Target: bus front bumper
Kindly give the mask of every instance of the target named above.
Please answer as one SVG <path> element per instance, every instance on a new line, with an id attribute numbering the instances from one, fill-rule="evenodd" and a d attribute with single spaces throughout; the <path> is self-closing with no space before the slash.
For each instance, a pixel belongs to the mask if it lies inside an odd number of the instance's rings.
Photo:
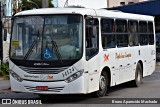
<path id="1" fill-rule="evenodd" d="M 35 81 L 32 81 L 24 80 L 21 82 L 20 82 L 16 80 L 10 75 L 10 78 L 11 90 L 17 92 L 27 92 L 39 94 L 86 94 L 87 92 L 87 87 L 85 87 L 84 77 L 82 76 L 75 80 L 69 83 L 67 83 L 64 81 L 48 82 L 49 81 L 44 82 L 38 81 L 39 82 Z M 46 86 L 49 88 L 46 90 L 37 90 L 36 86 Z"/>

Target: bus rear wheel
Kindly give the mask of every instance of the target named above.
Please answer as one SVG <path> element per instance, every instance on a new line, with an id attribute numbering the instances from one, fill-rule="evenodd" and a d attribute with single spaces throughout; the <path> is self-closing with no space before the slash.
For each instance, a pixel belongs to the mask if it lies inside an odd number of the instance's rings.
<path id="1" fill-rule="evenodd" d="M 106 95 L 108 87 L 108 76 L 106 72 L 104 71 L 103 70 L 100 76 L 99 85 L 99 90 L 96 92 L 95 93 L 96 97 L 102 97 Z"/>
<path id="2" fill-rule="evenodd" d="M 136 69 L 135 76 L 135 80 L 133 80 L 133 86 L 138 87 L 141 85 L 142 81 L 142 68 L 140 63 L 138 63 Z"/>

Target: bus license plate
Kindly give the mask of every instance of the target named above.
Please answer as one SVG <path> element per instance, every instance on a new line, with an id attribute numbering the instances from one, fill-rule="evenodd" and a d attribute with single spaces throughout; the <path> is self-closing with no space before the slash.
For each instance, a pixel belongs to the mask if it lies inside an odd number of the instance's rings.
<path id="1" fill-rule="evenodd" d="M 48 90 L 48 86 L 36 86 L 36 89 L 39 90 Z"/>

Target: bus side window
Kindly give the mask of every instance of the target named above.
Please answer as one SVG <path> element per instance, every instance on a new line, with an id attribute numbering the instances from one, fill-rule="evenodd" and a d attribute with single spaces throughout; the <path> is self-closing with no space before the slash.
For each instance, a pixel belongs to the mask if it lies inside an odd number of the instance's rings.
<path id="1" fill-rule="evenodd" d="M 128 25 L 129 37 L 129 45 L 132 46 L 138 46 L 139 45 L 138 36 L 137 31 L 138 33 L 138 21 L 135 21 L 131 20 L 133 21 L 128 21 Z"/>
<path id="2" fill-rule="evenodd" d="M 149 45 L 153 45 L 154 43 L 154 38 L 153 27 L 153 23 L 152 22 L 148 22 L 148 33 Z"/>
<path id="3" fill-rule="evenodd" d="M 148 40 L 147 27 L 147 22 L 145 21 L 140 21 L 139 24 L 139 31 L 140 35 L 139 33 L 139 39 L 140 45 L 148 45 Z"/>
<path id="4" fill-rule="evenodd" d="M 128 33 L 127 24 L 127 20 L 120 19 L 116 19 L 116 23 L 115 21 L 116 25 L 116 31 L 117 35 L 116 33 L 117 43 L 117 47 L 128 47 Z"/>
<path id="5" fill-rule="evenodd" d="M 88 60 L 92 57 L 97 54 L 99 49 L 99 44 L 98 46 L 99 43 L 98 42 L 99 38 L 98 40 L 99 36 L 99 24 L 98 19 L 92 19 L 94 18 L 90 19 L 86 19 L 86 32 L 85 30 L 86 34 L 86 59 Z"/>
<path id="6" fill-rule="evenodd" d="M 115 48 L 116 46 L 116 40 L 115 36 L 114 32 L 115 34 L 114 30 L 115 31 L 114 27 L 115 29 L 114 24 L 114 19 L 104 18 L 102 18 L 101 21 L 101 32 L 102 36 L 101 34 L 102 38 L 102 46 L 104 49 L 111 48 Z"/>

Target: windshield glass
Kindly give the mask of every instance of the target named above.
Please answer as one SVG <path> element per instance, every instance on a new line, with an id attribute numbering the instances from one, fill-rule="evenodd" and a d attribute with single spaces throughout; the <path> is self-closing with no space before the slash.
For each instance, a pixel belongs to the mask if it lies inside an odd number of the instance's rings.
<path id="1" fill-rule="evenodd" d="M 14 19 L 12 35 L 11 43 L 10 56 L 13 59 L 29 60 L 48 61 L 60 61 L 62 64 L 64 60 L 80 59 L 82 56 L 82 16 L 80 15 L 46 15 L 44 16 L 25 16 L 17 17 Z"/>

